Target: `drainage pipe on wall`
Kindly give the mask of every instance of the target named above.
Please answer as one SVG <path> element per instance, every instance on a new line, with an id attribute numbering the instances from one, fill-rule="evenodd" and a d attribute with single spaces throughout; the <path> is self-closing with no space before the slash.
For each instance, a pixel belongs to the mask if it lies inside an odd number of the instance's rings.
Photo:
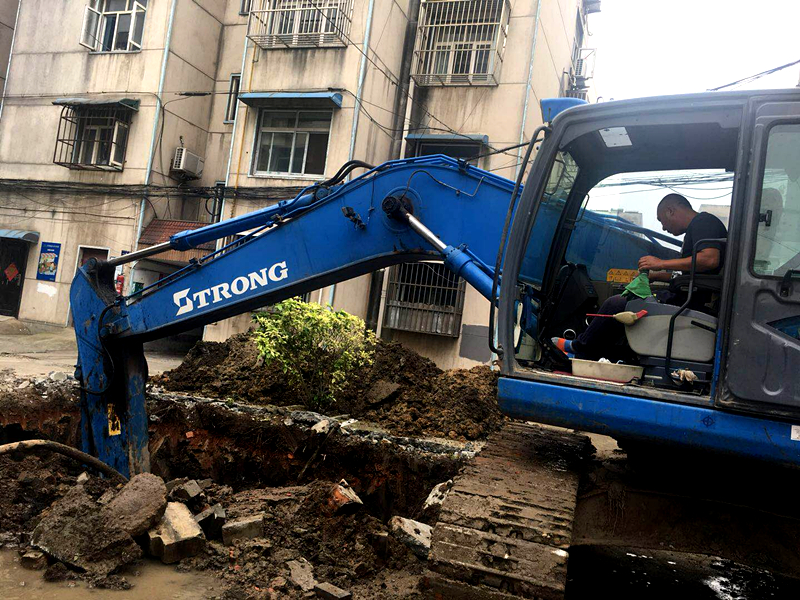
<path id="1" fill-rule="evenodd" d="M 167 65 L 177 0 L 172 0 L 169 17 L 158 89 L 156 96 L 156 108 L 153 123 L 150 148 L 145 175 L 145 191 L 140 204 L 140 211 L 133 248 L 134 251 L 138 250 L 142 231 L 147 202 L 147 188 L 150 184 L 155 152 L 158 139 L 158 129 L 161 117 L 163 118 L 161 113 L 163 105 L 162 97 L 165 81 Z M 132 266 L 129 275 L 129 286 L 133 284 L 133 278 L 135 266 Z"/>
<path id="2" fill-rule="evenodd" d="M 236 100 L 237 106 L 235 113 L 233 126 L 230 143 L 228 163 L 226 170 L 225 184 L 226 192 L 230 182 L 230 177 L 236 136 L 239 129 L 240 115 L 237 98 Z M 240 88 L 239 93 L 242 93 L 241 84 L 243 81 L 249 40 L 245 34 L 243 53 L 240 70 Z M 223 196 L 219 211 L 219 221 L 224 220 L 224 214 L 227 198 L 227 194 L 223 192 Z M 248 92 L 252 82 L 252 72 L 254 67 L 251 64 L 251 69 L 250 78 L 248 82 Z M 223 239 L 217 240 L 216 249 L 218 250 L 222 247 Z M 248 112 L 245 111 L 245 118 Z"/>
<path id="3" fill-rule="evenodd" d="M 352 161 L 354 157 L 358 126 L 361 107 L 361 103 L 366 76 L 367 64 L 367 60 L 374 13 L 375 0 L 370 0 L 362 47 L 362 56 L 360 64 L 359 77 L 357 90 L 355 101 L 348 161 Z M 333 309 L 333 304 L 335 296 L 336 284 L 332 284 L 329 289 L 327 304 Z M 350 175 L 348 175 L 348 180 L 350 179 Z"/>
<path id="4" fill-rule="evenodd" d="M 403 48 L 403 55 L 399 77 L 399 84 L 393 109 L 394 115 L 392 126 L 393 137 L 389 156 L 390 160 L 400 159 L 403 140 L 406 129 L 405 119 L 410 95 L 410 88 L 411 74 L 418 23 L 421 0 L 410 0 L 409 4 L 408 19 Z"/>
<path id="5" fill-rule="evenodd" d="M 10 73 L 11 62 L 13 55 L 14 46 L 19 20 L 19 16 L 22 4 L 22 0 L 19 0 L 14 25 L 14 29 L 12 36 L 11 45 L 9 51 L 9 55 L 4 83 L 2 99 L 0 102 L 0 118 L 1 120 L 5 102 L 5 94 L 8 84 L 8 80 Z"/>
<path id="6" fill-rule="evenodd" d="M 525 97 L 519 139 L 519 144 L 524 144 L 525 140 L 525 127 L 529 107 L 530 97 L 532 90 L 535 53 L 537 41 L 540 19 L 540 13 L 541 5 L 543 0 L 538 0 L 535 16 L 534 29 L 534 33 L 531 48 L 529 66 L 529 71 L 527 79 Z M 527 166 L 521 164 L 523 148 L 521 147 L 517 149 L 518 155 L 517 157 L 518 163 L 516 173 L 517 177 L 520 169 L 524 169 Z"/>

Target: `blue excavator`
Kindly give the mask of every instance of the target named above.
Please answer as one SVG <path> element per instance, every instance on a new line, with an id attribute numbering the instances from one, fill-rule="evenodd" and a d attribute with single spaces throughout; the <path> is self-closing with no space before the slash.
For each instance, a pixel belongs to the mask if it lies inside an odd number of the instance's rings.
<path id="1" fill-rule="evenodd" d="M 523 158 L 526 166 L 535 147 L 539 148 L 525 183 L 504 179 L 465 162 L 440 155 L 395 160 L 375 167 L 355 162 L 294 198 L 245 215 L 174 235 L 168 242 L 104 262 L 88 261 L 75 276 L 70 295 L 79 355 L 76 377 L 81 384 L 83 449 L 125 475 L 149 470 L 145 385 L 149 378 L 142 343 L 230 317 L 385 267 L 417 261 L 440 261 L 489 300 L 491 309 L 489 342 L 501 372 L 498 390 L 499 408 L 514 421 L 489 443 L 444 506 L 442 522 L 435 529 L 430 561 L 445 596 L 465 581 L 487 587 L 500 596 L 562 596 L 578 486 L 581 443 L 571 430 L 609 435 L 625 443 L 658 445 L 704 457 L 722 455 L 784 468 L 800 464 L 800 89 L 699 94 L 591 104 L 568 98 L 541 101 L 546 124 L 534 133 Z M 673 279 L 688 300 L 678 307 L 635 298 L 629 306 L 648 315 L 625 327 L 633 371 L 621 379 L 610 374 L 620 365 L 593 363 L 588 373 L 554 346 L 551 337 L 579 334 L 602 300 L 619 292 L 626 273 L 635 275 L 640 256 L 676 257 L 682 241 L 619 217 L 586 209 L 586 201 L 597 184 L 616 174 L 710 170 L 727 173 L 733 179 L 723 273 L 712 276 L 693 269 Z M 235 239 L 155 284 L 124 297 L 115 293 L 113 275 L 118 265 L 170 250 L 186 251 L 223 238 Z M 703 292 L 715 299 L 713 311 L 689 308 L 691 295 Z M 347 181 L 355 168 L 366 172 Z"/>

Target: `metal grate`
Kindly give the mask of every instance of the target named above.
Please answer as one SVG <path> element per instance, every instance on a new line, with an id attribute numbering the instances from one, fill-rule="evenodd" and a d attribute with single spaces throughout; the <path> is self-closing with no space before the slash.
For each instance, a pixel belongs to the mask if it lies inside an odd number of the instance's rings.
<path id="1" fill-rule="evenodd" d="M 498 85 L 497 76 L 505 48 L 510 14 L 510 4 L 508 0 L 423 0 L 415 54 L 414 80 L 418 85 L 427 86 L 471 85 Z"/>
<path id="2" fill-rule="evenodd" d="M 252 0 L 248 24 L 247 37 L 263 49 L 327 47 L 346 47 L 352 19 L 353 0 Z"/>
<path id="3" fill-rule="evenodd" d="M 576 89 L 572 88 L 574 89 L 569 89 L 565 91 L 564 96 L 566 97 L 583 99 L 584 100 L 588 100 L 589 90 L 587 89 Z"/>
<path id="4" fill-rule="evenodd" d="M 383 324 L 385 328 L 454 337 L 458 337 L 460 333 L 465 291 L 465 282 L 440 263 L 415 263 L 396 266 L 390 270 Z"/>
<path id="5" fill-rule="evenodd" d="M 122 171 L 124 166 L 129 127 L 131 118 L 131 110 L 119 104 L 109 104 L 90 107 L 77 105 L 67 105 L 63 106 L 59 123 L 53 163 L 72 169 L 89 170 Z"/>

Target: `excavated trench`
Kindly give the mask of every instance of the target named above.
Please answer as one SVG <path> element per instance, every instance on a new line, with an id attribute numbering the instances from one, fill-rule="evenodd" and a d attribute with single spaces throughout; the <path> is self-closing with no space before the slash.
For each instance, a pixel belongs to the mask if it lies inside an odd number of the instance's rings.
<path id="1" fill-rule="evenodd" d="M 378 426 L 343 416 L 328 417 L 293 406 L 257 406 L 153 389 L 149 394 L 151 471 L 168 481 L 176 478 L 213 479 L 203 502 L 221 502 L 232 518 L 263 511 L 271 514 L 265 523 L 265 538 L 230 547 L 212 541 L 203 555 L 181 562 L 181 570 L 191 570 L 210 591 L 209 574 L 221 580 L 213 595 L 222 598 L 303 597 L 291 584 L 278 589 L 277 596 L 261 593 L 287 577 L 286 562 L 307 558 L 318 578 L 352 591 L 355 597 L 418 598 L 426 564 L 397 541 L 379 549 L 374 542 L 388 531 L 387 521 L 395 515 L 434 523 L 439 515 L 422 512 L 422 504 L 435 485 L 453 478 L 484 442 L 394 436 Z M 796 598 L 800 588 L 797 580 L 699 553 L 672 552 L 669 542 L 660 550 L 642 548 L 642 533 L 616 528 L 616 540 L 603 539 L 593 527 L 618 512 L 586 502 L 593 497 L 585 490 L 579 503 L 575 534 L 581 543 L 571 549 L 566 598 L 628 597 L 671 597 L 688 589 L 697 598 Z M 0 456 L 0 545 L 27 544 L 29 532 L 43 510 L 73 487 L 83 467 L 58 455 L 38 454 Z M 0 443 L 42 438 L 78 446 L 79 414 L 74 382 L 22 384 L 14 381 L 14 390 L 0 392 Z M 365 504 L 359 513 L 333 516 L 322 515 L 315 495 L 344 478 Z M 135 587 L 130 599 L 140 590 L 153 589 L 149 577 L 166 577 L 166 572 L 148 564 L 123 573 Z M 0 575 L 0 592 L 4 582 L 22 583 L 6 553 Z M 627 494 L 625 522 L 635 524 L 635 512 L 638 496 Z M 676 543 L 677 528 L 693 510 L 674 522 L 674 531 L 659 532 L 658 539 Z M 773 539 L 777 534 L 775 525 L 764 520 L 762 534 Z M 28 583 L 31 594 L 14 597 L 43 597 L 41 585 Z M 658 467 L 651 477 L 663 479 L 667 468 Z M 664 517 L 675 504 L 674 500 L 657 512 Z M 297 498 L 281 505 L 275 498 L 291 495 Z M 603 479 L 593 472 L 588 479 L 596 486 Z M 191 582 L 184 577 L 176 585 L 189 589 Z M 615 469 L 622 469 L 623 454 L 618 456 Z M 708 516 L 697 522 L 708 528 Z M 753 536 L 742 547 L 753 548 Z M 286 505 L 294 511 L 287 519 Z"/>
<path id="2" fill-rule="evenodd" d="M 150 394 L 148 409 L 151 421 L 151 471 L 168 481 L 180 477 L 199 479 L 210 478 L 217 484 L 230 486 L 235 491 L 243 489 L 303 485 L 315 480 L 336 481 L 345 479 L 356 491 L 370 513 L 383 521 L 395 515 L 415 517 L 434 485 L 453 478 L 465 460 L 473 456 L 482 443 L 441 440 L 425 440 L 393 436 L 369 424 L 349 423 L 347 417 L 331 418 L 307 411 L 275 406 L 258 407 L 163 392 Z"/>
<path id="3" fill-rule="evenodd" d="M 483 442 L 409 438 L 393 435 L 373 425 L 342 417 L 328 417 L 296 407 L 254 406 L 156 390 L 149 393 L 151 471 L 166 481 L 181 478 L 213 481 L 191 508 L 196 514 L 206 505 L 221 503 L 231 519 L 264 512 L 265 539 L 224 547 L 219 541 L 209 542 L 204 554 L 182 561 L 183 568 L 213 573 L 222 580 L 229 597 L 271 597 L 255 594 L 288 577 L 287 562 L 306 558 L 313 566 L 316 577 L 352 591 L 357 598 L 379 594 L 395 598 L 417 595 L 424 564 L 405 545 L 387 536 L 389 518 L 396 516 L 434 522 L 438 515 L 421 509 L 433 486 L 453 478 L 463 464 L 478 452 Z M 0 546 L 26 546 L 28 535 L 48 507 L 75 486 L 83 467 L 70 459 L 46 453 L 0 455 Z M 3 443 L 42 438 L 78 446 L 79 415 L 76 390 L 71 382 L 41 382 L 20 391 L 0 394 L 0 439 Z M 360 510 L 331 516 L 320 510 L 330 486 L 344 479 L 364 504 Z M 148 588 L 149 578 L 163 572 L 146 564 L 141 578 L 126 570 L 121 574 L 135 586 Z M 291 585 L 280 590 L 277 597 L 302 597 Z M 23 582 L 17 574 L 5 573 L 0 579 Z"/>

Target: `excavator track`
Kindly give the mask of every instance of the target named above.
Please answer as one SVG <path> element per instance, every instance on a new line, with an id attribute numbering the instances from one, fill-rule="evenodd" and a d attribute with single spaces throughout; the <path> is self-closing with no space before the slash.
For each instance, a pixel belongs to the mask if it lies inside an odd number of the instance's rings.
<path id="1" fill-rule="evenodd" d="M 536 425 L 512 422 L 490 438 L 483 450 L 456 480 L 442 507 L 440 518 L 433 531 L 428 564 L 429 596 L 435 598 L 533 598 L 552 599 L 563 598 L 566 582 L 568 553 L 581 471 L 591 448 L 590 440 L 585 436 Z"/>

